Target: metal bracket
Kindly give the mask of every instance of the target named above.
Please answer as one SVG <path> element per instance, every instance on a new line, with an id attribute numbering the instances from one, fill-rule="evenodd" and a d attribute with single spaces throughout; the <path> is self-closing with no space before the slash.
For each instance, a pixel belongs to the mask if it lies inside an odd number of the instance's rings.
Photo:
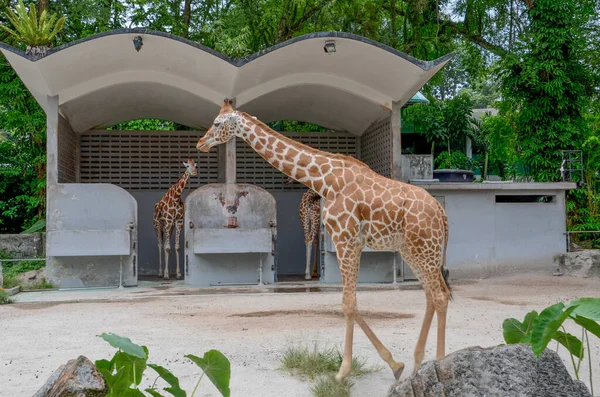
<path id="1" fill-rule="evenodd" d="M 185 255 L 185 267 L 186 271 L 185 269 L 186 276 L 189 276 L 189 264 L 188 255 Z"/>
<path id="2" fill-rule="evenodd" d="M 136 258 L 137 258 L 134 254 L 133 259 L 133 276 L 136 276 Z"/>

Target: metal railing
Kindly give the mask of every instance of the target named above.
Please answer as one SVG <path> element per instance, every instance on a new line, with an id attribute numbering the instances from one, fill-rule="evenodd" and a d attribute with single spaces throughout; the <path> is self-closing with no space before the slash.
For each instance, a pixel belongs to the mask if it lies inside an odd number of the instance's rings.
<path id="1" fill-rule="evenodd" d="M 594 231 L 568 231 L 565 233 L 566 237 L 567 252 L 573 252 L 581 250 L 584 248 L 580 249 L 571 249 L 572 245 L 571 236 L 573 234 L 598 234 L 600 238 L 600 233 L 599 229 Z"/>

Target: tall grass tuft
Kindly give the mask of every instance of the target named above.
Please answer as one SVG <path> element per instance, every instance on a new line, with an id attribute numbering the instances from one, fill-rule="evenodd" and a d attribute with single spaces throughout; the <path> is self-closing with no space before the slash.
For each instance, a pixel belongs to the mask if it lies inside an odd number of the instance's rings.
<path id="1" fill-rule="evenodd" d="M 339 370 L 343 357 L 342 353 L 338 349 L 330 348 L 321 348 L 316 341 L 312 346 L 302 345 L 298 346 L 290 343 L 286 348 L 280 361 L 282 369 L 287 371 L 291 374 L 306 377 L 311 380 L 315 379 L 320 375 L 330 375 L 334 374 Z M 381 370 L 381 367 L 367 367 L 365 359 L 358 357 L 353 357 L 351 377 L 358 377 Z"/>

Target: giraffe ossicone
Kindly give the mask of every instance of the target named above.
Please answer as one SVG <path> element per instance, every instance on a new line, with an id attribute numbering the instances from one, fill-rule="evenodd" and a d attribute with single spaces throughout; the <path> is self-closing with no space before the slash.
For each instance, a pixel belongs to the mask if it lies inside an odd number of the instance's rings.
<path id="1" fill-rule="evenodd" d="M 295 141 L 276 132 L 260 121 L 245 113 L 234 110 L 230 101 L 226 100 L 209 130 L 198 142 L 197 149 L 204 152 L 235 137 L 239 137 L 252 147 L 258 154 L 281 172 L 306 186 L 324 199 L 322 218 L 324 226 L 331 237 L 335 247 L 343 284 L 342 305 L 346 326 L 343 360 L 335 379 L 342 382 L 351 372 L 354 322 L 358 323 L 383 359 L 391 368 L 395 377 L 399 379 L 405 365 L 394 360 L 389 350 L 384 346 L 357 311 L 356 290 L 361 253 L 365 245 L 375 250 L 398 250 L 422 285 L 426 296 L 426 311 L 414 353 L 415 370 L 420 366 L 424 356 L 426 342 L 433 315 L 437 315 L 437 347 L 436 358 L 445 357 L 445 342 L 447 307 L 451 294 L 446 266 L 446 251 L 448 240 L 448 220 L 442 205 L 426 191 L 420 187 L 389 179 L 378 174 L 362 162 L 349 156 L 324 152 Z"/>
<path id="2" fill-rule="evenodd" d="M 174 185 L 171 186 L 161 199 L 155 204 L 153 218 L 153 223 L 158 242 L 159 258 L 159 272 L 158 276 L 167 280 L 170 278 L 168 265 L 170 250 L 170 240 L 173 227 L 175 227 L 176 232 L 175 237 L 176 265 L 176 278 L 181 280 L 180 262 L 179 258 L 180 246 L 180 236 L 183 228 L 184 212 L 184 204 L 181 199 L 181 195 L 190 176 L 196 176 L 198 172 L 196 163 L 193 159 L 189 158 L 183 164 L 185 168 L 185 172 Z M 162 261 L 163 243 L 164 245 L 164 273 L 162 269 L 163 262 Z"/>

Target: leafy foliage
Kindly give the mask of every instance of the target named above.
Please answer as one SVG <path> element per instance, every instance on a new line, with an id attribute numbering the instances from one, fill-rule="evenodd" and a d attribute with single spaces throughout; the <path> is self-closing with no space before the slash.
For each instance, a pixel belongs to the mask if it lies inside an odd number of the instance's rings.
<path id="1" fill-rule="evenodd" d="M 533 311 L 527 314 L 523 322 L 513 318 L 506 319 L 503 323 L 503 332 L 505 341 L 509 344 L 522 343 L 531 345 L 536 358 L 546 349 L 551 340 L 555 340 L 569 351 L 576 376 L 579 380 L 579 371 L 581 362 L 585 355 L 586 350 L 583 342 L 587 342 L 587 351 L 590 374 L 590 384 L 593 385 L 592 378 L 591 351 L 589 347 L 588 332 L 600 338 L 600 302 L 600 298 L 581 298 L 572 302 L 567 306 L 560 302 L 546 308 L 540 313 Z M 564 330 L 563 324 L 568 318 L 582 327 L 582 338 L 580 339 Z M 580 361 L 576 365 L 574 357 Z"/>
<path id="2" fill-rule="evenodd" d="M 0 195 L 0 232 L 9 233 L 19 232 L 30 226 L 43 216 L 45 201 L 45 131 L 45 118 L 44 113 L 17 76 L 4 57 L 0 55 L 0 127 Z"/>
<path id="3" fill-rule="evenodd" d="M 163 396 L 156 386 L 158 379 L 162 379 L 169 385 L 162 390 L 175 397 L 186 397 L 187 393 L 180 387 L 178 378 L 165 368 L 159 365 L 148 363 L 148 350 L 146 346 L 140 346 L 134 343 L 128 338 L 122 337 L 112 333 L 108 334 L 105 333 L 99 336 L 118 350 L 111 360 L 97 360 L 95 364 L 98 370 L 105 378 L 108 390 L 107 397 L 125 397 L 146 396 L 138 387 L 142 381 L 145 370 L 149 367 L 157 373 L 158 377 L 151 387 L 143 390 L 152 396 Z M 230 397 L 229 385 L 230 381 L 230 362 L 223 354 L 216 350 L 209 350 L 202 358 L 191 355 L 185 356 L 202 369 L 203 373 L 190 396 L 194 396 L 202 378 L 206 375 L 223 397 Z"/>
<path id="4" fill-rule="evenodd" d="M 58 18 L 56 14 L 49 15 L 47 10 L 43 10 L 38 18 L 36 7 L 32 3 L 28 12 L 22 0 L 19 0 L 14 11 L 7 9 L 7 16 L 13 27 L 12 29 L 0 24 L 0 28 L 12 36 L 17 42 L 30 47 L 48 46 L 62 28 L 65 21 L 65 17 Z"/>
<path id="5" fill-rule="evenodd" d="M 521 54 L 506 57 L 502 74 L 504 96 L 518 112 L 515 113 L 515 123 L 524 162 L 528 168 L 528 173 L 537 182 L 558 181 L 560 177 L 561 150 L 579 149 L 582 143 L 582 138 L 587 127 L 583 115 L 594 87 L 594 78 L 579 56 L 586 42 L 581 28 L 594 12 L 588 1 L 566 0 L 535 0 L 535 6 L 528 12 L 531 22 L 529 27 L 530 31 L 524 50 Z"/>
<path id="6" fill-rule="evenodd" d="M 437 169 L 452 169 L 471 170 L 473 166 L 472 160 L 467 157 L 464 153 L 456 151 L 452 152 L 444 151 L 438 155 L 435 159 L 435 164 Z"/>
<path id="7" fill-rule="evenodd" d="M 422 104 L 417 104 L 405 109 L 404 116 L 407 121 L 413 123 L 418 131 L 424 134 L 428 142 L 432 144 L 432 153 L 435 153 L 436 144 L 445 144 L 447 150 L 439 155 L 435 161 L 438 168 L 463 169 L 471 169 L 472 166 L 465 154 L 458 149 L 452 153 L 452 147 L 459 148 L 464 147 L 466 137 L 472 134 L 472 107 L 470 97 L 465 94 L 459 94 L 453 98 L 442 101 L 434 100 L 430 105 Z"/>

